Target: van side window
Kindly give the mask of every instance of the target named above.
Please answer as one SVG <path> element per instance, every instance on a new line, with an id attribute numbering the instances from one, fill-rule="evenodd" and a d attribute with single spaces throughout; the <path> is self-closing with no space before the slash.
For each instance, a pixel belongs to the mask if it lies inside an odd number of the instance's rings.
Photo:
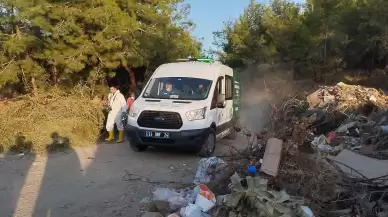
<path id="1" fill-rule="evenodd" d="M 233 98 L 233 77 L 231 76 L 226 75 L 225 78 L 225 100 L 232 100 Z"/>
<path id="2" fill-rule="evenodd" d="M 217 82 L 218 93 L 221 94 L 223 94 L 223 87 L 221 86 L 223 86 L 222 82 L 224 78 L 223 77 L 219 77 L 219 78 Z"/>
<path id="3" fill-rule="evenodd" d="M 211 108 L 209 109 L 213 109 L 217 107 L 216 105 L 217 103 L 218 94 L 222 94 L 222 82 L 224 78 L 225 77 L 219 77 L 215 87 L 213 96 L 211 104 Z"/>

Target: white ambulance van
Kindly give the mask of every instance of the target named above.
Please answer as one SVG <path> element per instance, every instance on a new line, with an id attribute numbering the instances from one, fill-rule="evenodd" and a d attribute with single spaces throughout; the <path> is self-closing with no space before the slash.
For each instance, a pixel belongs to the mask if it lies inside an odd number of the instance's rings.
<path id="1" fill-rule="evenodd" d="M 213 155 L 216 145 L 216 141 L 225 137 L 233 139 L 236 137 L 235 125 L 239 119 L 240 101 L 240 85 L 236 78 L 236 72 L 232 68 L 210 59 L 186 59 L 173 63 L 163 64 L 156 69 L 138 98 L 134 102 L 128 114 L 126 132 L 131 148 L 136 152 L 144 151 L 150 146 L 178 147 L 194 149 L 202 157 L 207 157 Z"/>

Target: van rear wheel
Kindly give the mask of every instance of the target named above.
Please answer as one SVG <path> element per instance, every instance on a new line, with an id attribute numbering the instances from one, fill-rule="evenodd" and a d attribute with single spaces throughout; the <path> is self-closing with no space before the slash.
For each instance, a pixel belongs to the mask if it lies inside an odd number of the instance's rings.
<path id="1" fill-rule="evenodd" d="M 136 143 L 132 142 L 129 143 L 129 144 L 132 150 L 136 152 L 143 152 L 147 150 L 148 148 L 148 146 L 144 145 L 140 145 Z"/>
<path id="2" fill-rule="evenodd" d="M 204 142 L 204 143 L 201 147 L 198 153 L 199 156 L 202 157 L 211 157 L 214 153 L 216 145 L 216 138 L 214 129 L 210 129 L 210 131 L 207 137 Z"/>

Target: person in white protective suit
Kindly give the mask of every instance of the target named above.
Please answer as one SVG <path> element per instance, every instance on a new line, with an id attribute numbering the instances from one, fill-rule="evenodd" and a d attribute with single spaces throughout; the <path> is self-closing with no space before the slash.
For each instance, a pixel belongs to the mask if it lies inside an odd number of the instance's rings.
<path id="1" fill-rule="evenodd" d="M 106 125 L 106 129 L 109 133 L 109 137 L 104 140 L 109 141 L 113 141 L 114 139 L 114 124 L 116 124 L 119 133 L 118 138 L 118 143 L 122 143 L 124 140 L 124 126 L 122 120 L 123 115 L 125 115 L 127 111 L 127 106 L 125 98 L 120 92 L 117 88 L 116 86 L 111 85 L 110 88 L 110 92 L 108 96 L 108 105 L 109 111 Z"/>

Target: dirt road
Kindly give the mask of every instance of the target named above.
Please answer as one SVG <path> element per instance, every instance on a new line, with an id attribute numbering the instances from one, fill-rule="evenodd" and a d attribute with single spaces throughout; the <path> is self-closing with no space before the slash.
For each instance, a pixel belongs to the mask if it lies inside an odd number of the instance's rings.
<path id="1" fill-rule="evenodd" d="M 48 156 L 8 156 L 0 158 L 0 217 L 102 217 L 125 216 L 131 217 L 139 215 L 138 206 L 140 199 L 150 195 L 154 187 L 167 185 L 178 187 L 192 182 L 200 158 L 190 153 L 178 152 L 162 149 L 152 149 L 143 153 L 134 153 L 127 144 L 101 144 L 95 147 L 72 150 L 65 153 L 59 153 Z M 222 154 L 229 150 L 228 145 L 241 147 L 247 143 L 243 137 L 234 141 L 222 140 L 217 147 L 216 154 Z"/>
<path id="2" fill-rule="evenodd" d="M 173 152 L 167 150 L 151 149 L 143 153 L 133 153 L 127 144 L 101 144 L 94 147 L 74 150 L 48 156 L 12 156 L 0 157 L 0 217 L 112 217 L 119 216 L 134 217 L 139 215 L 138 206 L 141 199 L 150 195 L 155 187 L 166 185 L 173 187 L 178 187 L 192 182 L 200 158 L 191 153 Z M 266 117 L 268 113 L 268 96 L 260 91 L 261 79 L 253 82 L 250 74 L 258 75 L 257 71 L 253 70 L 241 74 L 242 84 L 242 123 L 254 132 L 259 132 L 266 122 Z M 245 148 L 247 142 L 245 137 L 241 136 L 234 141 L 223 140 L 219 142 L 216 151 L 216 155 L 221 155 L 228 151 L 232 145 L 236 148 Z"/>

